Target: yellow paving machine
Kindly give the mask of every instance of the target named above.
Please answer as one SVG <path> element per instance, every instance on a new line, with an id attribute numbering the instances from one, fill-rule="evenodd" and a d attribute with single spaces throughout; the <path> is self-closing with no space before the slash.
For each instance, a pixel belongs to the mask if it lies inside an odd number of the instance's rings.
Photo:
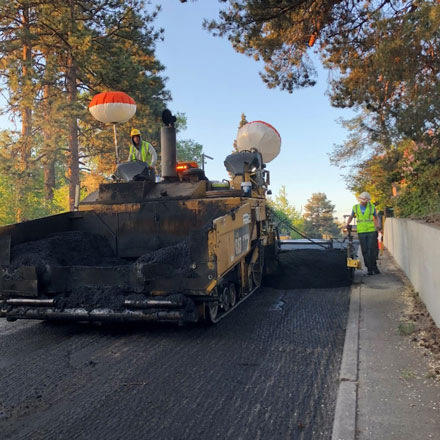
<path id="1" fill-rule="evenodd" d="M 144 162 L 119 163 L 115 175 L 117 181 L 100 185 L 99 190 L 84 199 L 77 210 L 0 228 L 0 316 L 11 321 L 18 319 L 46 319 L 88 321 L 169 321 L 181 323 L 205 320 L 215 323 L 233 310 L 260 286 L 266 259 L 273 259 L 277 251 L 276 232 L 268 209 L 266 197 L 269 183 L 269 173 L 265 167 L 264 156 L 277 154 L 277 132 L 270 125 L 257 121 L 245 129 L 240 150 L 228 156 L 224 162 L 231 181 L 215 182 L 209 180 L 202 169 L 191 167 L 178 172 L 176 165 L 176 133 L 173 120 L 169 113 L 161 130 L 161 181 L 157 183 L 154 175 Z M 254 135 L 257 127 L 270 132 L 273 142 L 268 143 Z"/>

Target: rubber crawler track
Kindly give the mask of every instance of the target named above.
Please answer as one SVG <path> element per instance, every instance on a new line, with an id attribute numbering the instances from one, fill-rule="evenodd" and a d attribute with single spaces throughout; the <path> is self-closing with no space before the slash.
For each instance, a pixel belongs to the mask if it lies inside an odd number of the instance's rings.
<path id="1" fill-rule="evenodd" d="M 212 320 L 213 325 L 214 324 L 218 322 L 228 315 L 233 311 L 242 303 L 247 299 L 257 290 L 261 287 L 261 283 L 260 285 L 256 287 L 243 298 L 239 301 L 232 307 L 226 312 L 222 312 L 215 320 Z"/>

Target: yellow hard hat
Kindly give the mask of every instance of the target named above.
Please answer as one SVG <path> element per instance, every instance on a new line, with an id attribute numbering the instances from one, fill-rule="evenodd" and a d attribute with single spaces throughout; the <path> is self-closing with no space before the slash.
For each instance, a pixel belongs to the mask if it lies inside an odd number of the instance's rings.
<path id="1" fill-rule="evenodd" d="M 141 134 L 139 130 L 134 128 L 131 131 L 130 136 L 132 137 L 137 135 L 140 136 Z"/>

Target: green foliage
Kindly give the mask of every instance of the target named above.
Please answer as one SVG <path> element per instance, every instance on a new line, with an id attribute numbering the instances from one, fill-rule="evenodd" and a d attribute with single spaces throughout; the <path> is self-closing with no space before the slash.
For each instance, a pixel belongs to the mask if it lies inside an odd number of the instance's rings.
<path id="1" fill-rule="evenodd" d="M 425 215 L 440 212 L 440 150 L 434 145 L 429 145 L 406 139 L 401 141 L 396 145 L 392 145 L 383 154 L 376 154 L 352 167 L 350 175 L 346 177 L 348 188 L 355 193 L 366 191 L 370 192 L 372 198 L 379 210 L 392 206 L 396 215 L 404 217 Z"/>
<path id="2" fill-rule="evenodd" d="M 203 146 L 199 143 L 191 139 L 178 139 L 176 147 L 177 147 L 177 161 L 195 161 L 201 168 L 202 162 Z M 176 113 L 177 120 L 175 124 L 177 134 L 178 133 L 187 129 L 187 116 L 183 113 Z"/>
<path id="3" fill-rule="evenodd" d="M 393 200 L 392 190 L 394 183 L 401 181 L 401 175 L 398 169 L 400 160 L 402 153 L 397 147 L 393 146 L 387 152 L 380 155 L 377 154 L 353 167 L 353 171 L 346 178 L 349 189 L 354 193 L 359 194 L 365 191 L 369 192 L 376 207 L 380 210 L 392 206 Z"/>
<path id="4" fill-rule="evenodd" d="M 0 217 L 0 225 L 4 225 L 14 223 L 15 221 L 16 206 L 15 201 L 15 189 L 13 184 L 13 180 L 4 175 L 0 175 L 0 198 L 1 202 Z"/>
<path id="5" fill-rule="evenodd" d="M 227 37 L 236 51 L 265 62 L 265 72 L 260 74 L 264 82 L 270 87 L 278 86 L 291 92 L 295 88 L 314 84 L 314 70 L 307 56 L 307 42 L 312 31 L 310 18 L 315 15 L 324 1 L 306 1 L 298 2 L 271 0 L 263 2 L 255 0 L 229 1 L 229 6 L 220 12 L 219 21 L 204 22 L 204 26 L 215 35 Z M 319 4 L 315 10 L 315 3 Z"/>
<path id="6" fill-rule="evenodd" d="M 369 116 L 364 122 L 363 131 L 368 132 L 374 141 L 382 144 L 386 147 L 393 142 L 405 137 L 420 141 L 426 137 L 427 131 L 438 124 L 440 110 L 436 104 L 440 99 L 439 81 L 440 63 L 439 59 L 440 37 L 438 30 L 440 26 L 440 6 L 428 1 L 408 2 L 408 7 L 400 9 L 393 13 L 387 10 L 377 10 L 370 19 L 370 26 L 357 35 L 355 45 L 349 45 L 353 36 L 347 35 L 337 41 L 333 41 L 327 53 L 326 63 L 329 67 L 338 69 L 342 72 L 332 83 L 332 104 L 338 107 L 361 107 Z"/>
<path id="7" fill-rule="evenodd" d="M 416 329 L 415 324 L 412 322 L 403 322 L 398 325 L 398 330 L 400 335 L 403 336 L 407 336 L 413 334 Z"/>
<path id="8" fill-rule="evenodd" d="M 327 60 L 329 66 L 340 69 L 342 74 L 334 80 L 331 98 L 333 105 L 340 107 L 353 107 L 361 110 L 360 116 L 350 121 L 345 121 L 345 125 L 351 132 L 345 144 L 336 147 L 331 157 L 333 163 L 340 166 L 353 166 L 347 180 L 349 188 L 356 191 L 368 190 L 379 203 L 380 207 L 393 206 L 396 214 L 403 216 L 420 215 L 436 212 L 440 209 L 439 204 L 438 172 L 440 157 L 440 117 L 440 57 L 440 5 L 433 2 L 422 1 L 391 14 L 384 11 L 376 11 L 374 23 L 357 37 L 358 45 L 347 46 L 349 36 L 339 42 L 339 50 L 333 49 Z M 398 190 L 397 198 L 392 192 L 393 187 Z"/>
<path id="9" fill-rule="evenodd" d="M 242 128 L 244 125 L 248 123 L 247 119 L 244 113 L 243 114 L 242 112 L 241 117 L 239 124 L 238 129 Z M 238 152 L 237 143 L 236 139 L 234 139 L 233 146 L 233 151 L 231 152 Z"/>
<path id="10" fill-rule="evenodd" d="M 44 191 L 43 174 L 41 169 L 35 168 L 29 174 L 25 194 L 20 196 L 20 182 L 12 177 L 12 174 L 8 174 L 0 173 L 0 225 L 11 224 L 17 222 L 17 211 L 21 212 L 21 221 L 42 217 L 59 211 L 58 207 L 51 201 L 44 199 Z"/>
<path id="11" fill-rule="evenodd" d="M 195 161 L 201 167 L 202 158 L 203 146 L 191 139 L 187 139 L 185 140 L 181 140 L 177 141 L 177 161 Z"/>
<path id="12" fill-rule="evenodd" d="M 405 14 L 415 2 L 410 1 L 374 2 L 363 0 L 356 2 L 349 0 L 328 1 L 324 0 L 303 0 L 299 1 L 281 0 L 228 0 L 226 6 L 220 12 L 218 20 L 205 21 L 204 27 L 217 36 L 226 36 L 236 51 L 244 54 L 264 63 L 264 71 L 261 75 L 263 80 L 270 88 L 277 87 L 290 92 L 297 88 L 315 85 L 316 75 L 310 56 L 312 50 L 320 53 L 324 61 L 345 48 L 353 47 L 355 51 L 363 49 L 357 40 L 375 26 L 379 14 L 398 17 Z"/>
<path id="13" fill-rule="evenodd" d="M 304 216 L 304 231 L 309 237 L 313 238 L 340 237 L 340 231 L 339 226 L 335 223 L 333 215 L 335 206 L 328 200 L 326 194 L 322 193 L 314 193 L 308 201 L 304 208 L 305 209 Z"/>
<path id="14" fill-rule="evenodd" d="M 404 182 L 397 197 L 393 201 L 394 210 L 397 215 L 402 217 L 421 216 L 440 212 L 440 163 L 430 166 L 426 166 L 424 170 L 419 170 L 417 179 L 413 179 L 407 182 Z"/>
<path id="15" fill-rule="evenodd" d="M 358 112 L 357 117 L 343 123 L 350 133 L 345 143 L 336 147 L 331 157 L 331 163 L 343 167 L 352 167 L 347 179 L 349 188 L 355 191 L 368 189 L 383 207 L 393 205 L 401 215 L 415 214 L 438 209 L 437 173 L 440 154 L 440 3 L 428 0 L 416 1 L 412 0 L 373 2 L 369 0 L 351 1 L 302 0 L 295 2 L 284 0 L 228 0 L 216 20 L 204 23 L 205 28 L 215 35 L 227 37 L 235 50 L 264 63 L 264 71 L 261 75 L 268 88 L 277 87 L 291 92 L 297 88 L 314 85 L 316 75 L 309 56 L 312 50 L 319 55 L 325 66 L 332 70 L 329 94 L 333 107 L 352 108 Z M 406 172 L 403 154 L 407 143 L 414 143 L 424 152 L 419 154 L 417 167 L 410 166 L 411 172 Z M 393 200 L 391 188 L 401 186 L 400 196 Z"/>
<path id="16" fill-rule="evenodd" d="M 241 115 L 239 126 L 238 128 L 240 129 L 241 128 L 248 123 L 248 121 L 245 114 L 243 112 Z"/>
<path id="17" fill-rule="evenodd" d="M 175 123 L 176 133 L 178 133 L 187 129 L 187 118 L 185 114 L 183 113 L 178 112 L 176 115 L 176 119 L 177 119 Z"/>
<path id="18" fill-rule="evenodd" d="M 113 172 L 114 162 L 113 134 L 111 127 L 93 119 L 86 108 L 95 93 L 107 90 L 119 90 L 127 92 L 137 102 L 137 114 L 131 121 L 118 127 L 118 141 L 121 148 L 121 157 L 125 157 L 131 126 L 138 126 L 146 137 L 158 149 L 161 113 L 170 97 L 162 74 L 164 67 L 155 57 L 155 44 L 162 39 L 162 30 L 155 30 L 153 24 L 160 7 L 150 7 L 142 0 L 123 1 L 119 0 L 44 0 L 37 2 L 7 2 L 0 0 L 0 92 L 5 96 L 7 103 L 3 111 L 22 126 L 19 132 L 0 134 L 0 149 L 3 158 L 0 165 L 1 197 L 0 204 L 1 222 L 18 221 L 66 209 L 66 203 L 61 197 L 68 196 L 72 206 L 72 192 L 80 176 L 92 175 L 103 180 Z M 65 184 L 70 187 L 66 194 Z"/>
<path id="19" fill-rule="evenodd" d="M 299 211 L 297 211 L 293 205 L 289 202 L 285 186 L 282 186 L 274 200 L 270 200 L 269 204 L 275 214 L 275 221 L 278 225 L 280 235 L 283 235 L 293 239 L 297 238 L 301 238 L 301 235 L 294 231 L 292 227 L 302 232 L 304 222 Z"/>
<path id="20" fill-rule="evenodd" d="M 53 203 L 56 208 L 58 212 L 64 212 L 69 210 L 69 201 L 68 196 L 69 192 L 69 188 L 67 184 L 60 186 L 54 190 Z"/>

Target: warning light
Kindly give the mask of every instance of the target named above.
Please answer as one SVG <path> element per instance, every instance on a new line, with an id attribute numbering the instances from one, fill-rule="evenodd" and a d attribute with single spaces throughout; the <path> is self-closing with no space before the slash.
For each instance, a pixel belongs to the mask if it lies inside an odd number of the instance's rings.
<path id="1" fill-rule="evenodd" d="M 198 168 L 198 166 L 196 162 L 192 161 L 188 162 L 181 162 L 177 163 L 176 169 L 178 174 L 182 173 L 182 172 L 187 170 L 191 168 Z"/>

